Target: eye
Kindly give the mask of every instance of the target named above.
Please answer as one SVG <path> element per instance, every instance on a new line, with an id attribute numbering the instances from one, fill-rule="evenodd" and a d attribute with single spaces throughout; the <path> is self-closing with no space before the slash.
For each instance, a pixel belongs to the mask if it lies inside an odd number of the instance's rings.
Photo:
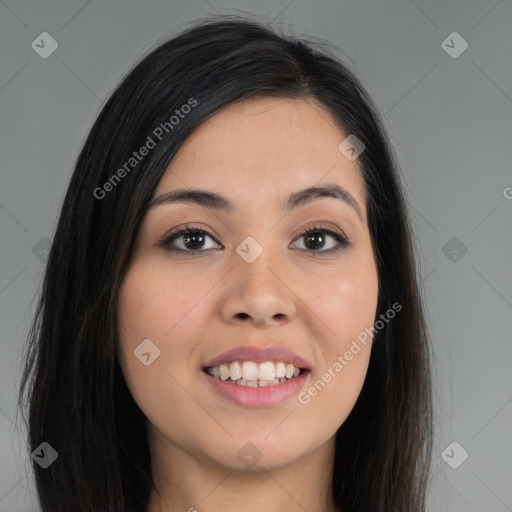
<path id="1" fill-rule="evenodd" d="M 213 239 L 206 231 L 198 227 L 186 225 L 186 227 L 170 233 L 159 241 L 158 245 L 165 247 L 170 251 L 175 252 L 187 253 L 204 252 L 197 249 L 204 247 L 205 239 L 208 238 Z M 175 241 L 183 238 L 181 247 L 174 247 Z"/>
<path id="2" fill-rule="evenodd" d="M 205 240 L 209 238 L 217 243 L 209 233 L 199 227 L 186 225 L 186 227 L 172 232 L 164 236 L 157 244 L 172 252 L 183 253 L 192 256 L 198 253 L 206 251 L 200 249 L 213 249 L 216 247 L 205 247 Z M 313 253 L 319 253 L 323 254 L 337 252 L 351 244 L 346 236 L 321 226 L 315 226 L 301 233 L 297 240 L 305 238 L 305 251 Z M 335 241 L 333 246 L 325 250 L 321 250 L 329 237 Z M 180 244 L 175 243 L 179 240 Z"/>
<path id="3" fill-rule="evenodd" d="M 305 231 L 299 236 L 298 240 L 304 238 L 306 248 L 311 250 L 307 252 L 319 253 L 323 254 L 337 252 L 350 245 L 348 238 L 344 235 L 340 233 L 337 233 L 325 227 L 319 226 L 315 226 Z M 325 246 L 326 237 L 334 239 L 335 242 L 333 246 L 325 250 L 319 250 L 318 245 Z"/>

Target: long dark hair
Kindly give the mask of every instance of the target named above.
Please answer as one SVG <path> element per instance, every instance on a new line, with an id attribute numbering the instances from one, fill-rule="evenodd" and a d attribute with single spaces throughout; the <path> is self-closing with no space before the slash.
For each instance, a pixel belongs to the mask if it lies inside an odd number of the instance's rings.
<path id="1" fill-rule="evenodd" d="M 45 441 L 58 451 L 58 460 L 45 470 L 33 462 L 39 500 L 44 512 L 145 512 L 152 482 L 145 416 L 134 402 L 122 375 L 117 356 L 117 304 L 119 287 L 141 222 L 156 187 L 171 159 L 190 134 L 204 121 L 233 102 L 255 97 L 314 98 L 330 111 L 345 134 L 354 134 L 367 148 L 358 158 L 367 193 L 368 226 L 377 260 L 379 283 L 377 319 L 397 301 L 403 309 L 375 335 L 365 384 L 352 411 L 337 433 L 332 485 L 336 506 L 352 512 L 421 512 L 425 508 L 432 444 L 432 409 L 429 344 L 411 240 L 411 229 L 395 160 L 375 105 L 354 75 L 327 46 L 277 33 L 258 21 L 236 16 L 224 16 L 201 20 L 150 52 L 127 74 L 101 110 L 80 153 L 63 204 L 50 251 L 36 313 L 27 344 L 18 402 L 27 426 L 30 452 Z M 151 137 L 156 144 L 146 156 L 135 164 L 129 160 Z M 183 115 L 173 121 L 177 108 Z"/>

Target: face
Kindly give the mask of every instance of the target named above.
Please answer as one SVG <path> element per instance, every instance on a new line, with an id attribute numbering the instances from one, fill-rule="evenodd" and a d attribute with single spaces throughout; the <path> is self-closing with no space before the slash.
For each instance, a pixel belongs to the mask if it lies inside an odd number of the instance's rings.
<path id="1" fill-rule="evenodd" d="M 328 445 L 332 450 L 334 435 L 354 406 L 364 382 L 371 349 L 371 336 L 362 344 L 360 334 L 374 325 L 378 294 L 378 276 L 366 219 L 364 183 L 356 160 L 350 161 L 337 147 L 348 136 L 341 131 L 329 113 L 313 100 L 266 99 L 250 100 L 227 107 L 200 126 L 183 144 L 158 184 L 152 203 L 144 218 L 121 287 L 119 299 L 119 356 L 125 379 L 135 401 L 149 420 L 150 445 L 232 469 L 252 468 L 276 468 L 291 464 Z M 219 201 L 171 201 L 168 194 L 179 189 L 198 189 L 227 199 L 232 209 L 217 208 Z M 341 196 L 298 195 L 303 188 L 339 186 Z"/>

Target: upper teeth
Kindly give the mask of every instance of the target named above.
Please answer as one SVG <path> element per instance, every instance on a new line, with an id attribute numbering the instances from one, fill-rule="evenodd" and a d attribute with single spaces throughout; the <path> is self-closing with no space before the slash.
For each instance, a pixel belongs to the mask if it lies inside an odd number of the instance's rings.
<path id="1" fill-rule="evenodd" d="M 234 381 L 240 379 L 252 381 L 260 380 L 269 381 L 276 379 L 297 377 L 300 373 L 300 369 L 291 363 L 277 362 L 276 363 L 269 361 L 258 364 L 252 361 L 245 361 L 242 363 L 236 361 L 223 364 L 210 369 L 209 373 L 215 377 L 224 380 L 230 378 Z"/>

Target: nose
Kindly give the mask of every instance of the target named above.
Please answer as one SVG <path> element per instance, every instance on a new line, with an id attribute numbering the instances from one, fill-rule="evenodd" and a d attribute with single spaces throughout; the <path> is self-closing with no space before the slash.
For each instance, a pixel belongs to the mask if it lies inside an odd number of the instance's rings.
<path id="1" fill-rule="evenodd" d="M 229 281 L 222 304 L 221 313 L 224 320 L 231 323 L 250 323 L 257 327 L 284 325 L 292 320 L 296 314 L 296 299 L 295 295 L 288 285 L 286 277 L 286 271 L 274 264 L 270 264 L 262 255 L 253 262 L 249 264 L 243 261 L 237 263 L 231 273 L 226 277 Z"/>

